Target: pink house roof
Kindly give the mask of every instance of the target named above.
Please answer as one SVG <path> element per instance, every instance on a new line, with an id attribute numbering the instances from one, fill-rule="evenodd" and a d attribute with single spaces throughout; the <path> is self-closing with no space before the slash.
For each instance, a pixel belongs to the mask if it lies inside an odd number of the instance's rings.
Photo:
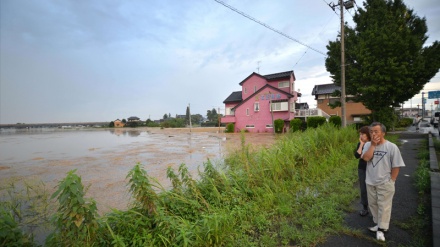
<path id="1" fill-rule="evenodd" d="M 290 79 L 290 75 L 293 74 L 294 80 L 296 80 L 293 72 L 292 70 L 290 71 L 281 72 L 267 75 L 261 75 L 257 73 L 254 72 L 239 83 L 239 85 L 243 85 L 244 82 L 254 75 L 262 78 L 268 81 L 280 80 L 283 79 Z"/>
<path id="2" fill-rule="evenodd" d="M 253 99 L 253 96 L 258 94 L 259 93 L 263 90 L 267 88 L 273 89 L 273 90 L 281 93 L 285 95 L 289 98 L 291 98 L 295 96 L 291 94 L 279 89 L 268 84 L 267 84 L 261 88 L 251 95 L 234 107 L 231 109 L 236 109 L 240 106 L 246 102 L 251 99 Z M 281 101 L 283 101 L 282 99 Z"/>

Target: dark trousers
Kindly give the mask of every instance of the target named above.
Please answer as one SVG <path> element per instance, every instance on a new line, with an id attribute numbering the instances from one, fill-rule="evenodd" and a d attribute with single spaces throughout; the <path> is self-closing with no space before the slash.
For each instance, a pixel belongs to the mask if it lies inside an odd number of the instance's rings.
<path id="1" fill-rule="evenodd" d="M 360 203 L 363 205 L 363 209 L 367 210 L 368 208 L 368 198 L 366 185 L 365 181 L 366 177 L 366 170 L 358 169 L 358 175 L 360 187 L 360 191 L 361 199 Z"/>

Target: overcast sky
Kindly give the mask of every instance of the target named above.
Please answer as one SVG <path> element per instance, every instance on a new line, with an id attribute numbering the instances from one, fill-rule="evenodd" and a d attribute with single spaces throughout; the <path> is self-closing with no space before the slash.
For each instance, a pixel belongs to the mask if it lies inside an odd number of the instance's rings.
<path id="1" fill-rule="evenodd" d="M 238 83 L 254 72 L 264 75 L 291 70 L 296 74 L 296 87 L 303 95 L 300 102 L 307 102 L 312 107 L 316 107 L 316 102 L 311 94 L 314 85 L 332 82 L 325 68 L 325 56 L 254 22 L 212 0 L 129 0 L 0 0 L 0 123 L 86 122 L 95 121 L 108 121 L 136 116 L 142 119 L 161 119 L 165 113 L 175 114 L 185 114 L 187 105 L 191 104 L 191 113 L 206 115 L 207 110 L 214 108 L 224 114 L 224 101 L 232 92 L 242 90 Z M 335 40 L 340 28 L 339 10 L 336 14 L 327 4 L 330 0 L 280 0 L 274 1 L 240 0 L 224 0 L 227 4 L 305 44 L 325 54 L 328 41 Z M 426 45 L 440 39 L 440 5 L 437 0 L 405 0 L 406 4 L 427 20 L 429 38 Z M 425 88 L 425 92 L 440 89 L 440 76 L 439 72 Z M 345 12 L 345 20 L 351 23 L 355 8 Z M 421 101 L 421 95 L 416 95 L 412 101 L 413 108 Z M 363 7 L 362 1 L 357 0 L 358 7 Z"/>

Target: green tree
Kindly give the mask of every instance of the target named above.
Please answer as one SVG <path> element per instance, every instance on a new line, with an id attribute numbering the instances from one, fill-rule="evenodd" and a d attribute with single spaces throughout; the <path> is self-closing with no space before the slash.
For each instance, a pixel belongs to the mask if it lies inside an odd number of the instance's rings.
<path id="1" fill-rule="evenodd" d="M 408 100 L 418 93 L 429 80 L 438 72 L 440 65 L 440 49 L 439 42 L 435 41 L 432 45 L 426 46 L 424 44 L 428 38 L 427 33 L 426 19 L 415 15 L 414 10 L 410 9 L 400 0 L 367 0 L 364 4 L 364 9 L 359 9 L 354 18 L 355 28 L 345 26 L 346 88 L 346 94 L 355 96 L 351 100 L 362 103 L 373 112 L 372 118 L 383 122 L 389 117 L 379 112 L 390 112 L 389 108 L 396 106 Z M 341 59 L 340 35 L 336 41 L 329 42 L 326 63 L 326 67 L 336 84 L 341 85 Z"/>
<path id="2" fill-rule="evenodd" d="M 109 127 L 112 127 L 110 128 L 114 127 L 114 121 L 112 121 L 109 123 Z"/>
<path id="3" fill-rule="evenodd" d="M 168 114 L 164 114 L 163 119 L 165 119 L 163 120 L 168 119 Z"/>
<path id="4" fill-rule="evenodd" d="M 192 124 L 200 124 L 202 122 L 203 118 L 204 117 L 200 114 L 194 114 L 190 116 L 192 117 L 191 118 Z"/>
<path id="5" fill-rule="evenodd" d="M 126 119 L 122 119 L 121 122 L 125 124 L 127 122 Z"/>
<path id="6" fill-rule="evenodd" d="M 218 117 L 217 112 L 215 108 L 211 109 L 213 110 L 208 110 L 207 113 L 207 117 L 209 122 L 213 122 L 217 123 L 218 121 Z"/>

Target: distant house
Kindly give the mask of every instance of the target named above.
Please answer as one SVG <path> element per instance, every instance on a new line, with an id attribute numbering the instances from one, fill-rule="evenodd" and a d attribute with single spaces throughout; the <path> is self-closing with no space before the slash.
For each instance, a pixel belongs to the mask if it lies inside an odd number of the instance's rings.
<path id="1" fill-rule="evenodd" d="M 124 124 L 121 120 L 117 119 L 115 120 L 114 121 L 114 127 L 124 127 Z"/>
<path id="2" fill-rule="evenodd" d="M 340 101 L 340 96 L 333 96 L 334 93 L 341 90 L 341 87 L 337 85 L 332 83 L 333 84 L 327 84 L 315 85 L 311 94 L 314 95 L 317 102 L 317 107 L 326 113 L 330 115 L 336 115 L 341 116 L 341 107 L 336 107 L 332 109 L 330 105 Z M 350 96 L 348 94 L 347 99 L 345 106 L 346 106 L 346 121 L 348 124 L 362 121 L 361 117 L 371 114 L 371 111 L 365 107 L 362 103 L 350 100 Z"/>
<path id="3" fill-rule="evenodd" d="M 135 122 L 140 121 L 140 118 L 139 118 L 135 116 L 132 116 L 128 118 L 127 121 L 130 122 Z"/>
<path id="4" fill-rule="evenodd" d="M 298 110 L 305 110 L 309 109 L 309 106 L 307 102 L 303 102 L 305 103 L 296 103 L 295 105 L 295 109 Z"/>
<path id="5" fill-rule="evenodd" d="M 284 120 L 285 127 L 288 128 L 290 120 L 295 117 L 295 103 L 301 95 L 294 90 L 294 86 L 295 76 L 292 70 L 278 73 L 266 75 L 261 75 L 254 72 L 238 84 L 242 87 L 242 90 L 233 92 L 222 102 L 225 104 L 225 116 L 220 119 L 223 124 L 234 123 L 236 132 L 243 130 L 251 132 L 273 132 L 273 120 L 280 119 Z"/>

